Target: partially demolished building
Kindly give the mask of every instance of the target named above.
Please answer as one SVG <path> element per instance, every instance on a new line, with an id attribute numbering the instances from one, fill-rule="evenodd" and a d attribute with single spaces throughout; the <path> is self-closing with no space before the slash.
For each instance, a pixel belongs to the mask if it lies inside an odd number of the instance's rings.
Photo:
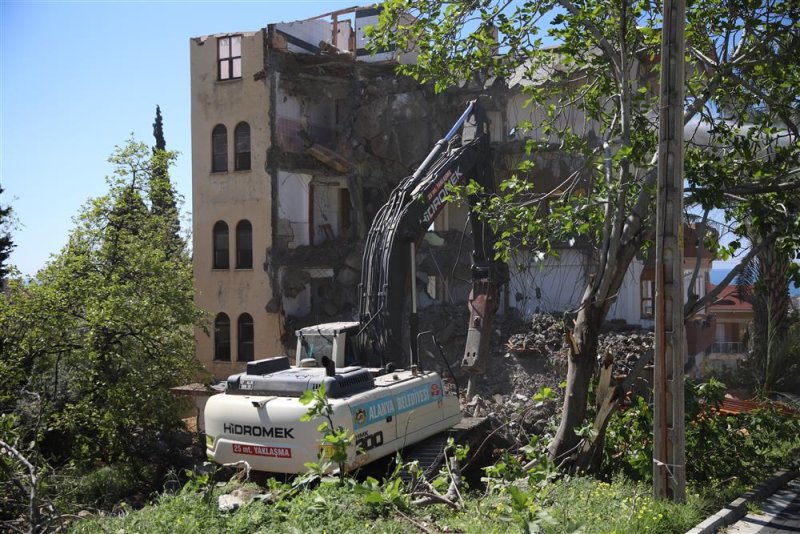
<path id="1" fill-rule="evenodd" d="M 256 32 L 207 36 L 191 39 L 192 140 L 194 268 L 197 305 L 214 316 L 214 332 L 197 331 L 197 358 L 218 378 L 240 369 L 247 360 L 283 353 L 281 343 L 296 327 L 329 319 L 355 316 L 362 244 L 372 218 L 397 183 L 415 168 L 478 91 L 467 87 L 443 95 L 393 72 L 397 62 L 414 61 L 414 54 L 400 55 L 390 52 L 370 56 L 365 50 L 364 28 L 377 20 L 378 11 L 368 7 L 301 22 L 272 24 Z M 430 237 L 442 258 L 422 254 L 422 270 L 443 275 L 428 278 L 427 294 L 436 299 L 445 289 L 466 296 L 467 284 L 446 284 L 445 277 L 468 278 L 470 243 L 464 243 L 462 265 L 454 270 L 452 252 L 441 235 Z M 463 227 L 465 210 L 452 207 L 437 224 L 437 231 Z"/>
<path id="2" fill-rule="evenodd" d="M 522 119 L 533 119 L 516 84 L 475 79 L 443 94 L 395 73 L 396 64 L 415 61 L 415 54 L 387 51 L 371 56 L 366 50 L 365 27 L 378 22 L 376 8 L 356 8 L 305 21 L 271 24 L 258 31 L 203 36 L 191 39 L 193 262 L 197 305 L 212 315 L 214 327 L 196 332 L 197 357 L 218 379 L 242 370 L 247 361 L 284 353 L 283 343 L 290 342 L 295 329 L 304 325 L 356 317 L 363 241 L 374 215 L 401 179 L 411 173 L 473 97 L 490 94 L 487 107 L 494 141 L 503 143 L 494 159 L 497 178 L 507 177 L 524 153 L 521 133 L 507 134 Z M 465 302 L 468 293 L 471 243 L 462 234 L 467 218 L 466 208 L 449 204 L 439 218 L 418 254 L 420 302 Z M 504 294 L 505 305 L 519 307 L 523 313 L 561 311 L 575 305 L 591 268 L 590 252 L 572 246 L 554 266 L 542 261 L 513 277 Z M 643 265 L 634 263 L 610 317 L 641 323 L 641 277 Z M 556 157 L 538 156 L 536 181 L 543 190 L 553 189 L 572 170 L 562 154 Z"/>

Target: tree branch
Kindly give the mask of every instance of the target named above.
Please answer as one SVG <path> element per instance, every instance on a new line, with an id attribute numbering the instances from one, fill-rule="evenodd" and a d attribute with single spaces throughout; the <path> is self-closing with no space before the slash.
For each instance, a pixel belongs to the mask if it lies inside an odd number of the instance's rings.
<path id="1" fill-rule="evenodd" d="M 773 231 L 762 241 L 756 245 L 753 245 L 745 257 L 737 264 L 713 290 L 694 302 L 687 302 L 684 307 L 684 318 L 686 319 L 691 317 L 701 309 L 707 305 L 713 303 L 719 295 L 744 268 L 750 260 L 778 235 L 778 231 Z"/>
<path id="2" fill-rule="evenodd" d="M 690 279 L 687 290 L 687 302 L 695 302 L 700 297 L 694 292 L 694 288 L 702 261 L 704 249 L 704 241 L 705 231 L 710 209 L 705 209 L 703 215 L 702 219 L 696 229 L 699 238 L 697 239 L 698 244 L 695 248 L 696 256 L 696 260 L 691 279 Z"/>
<path id="3" fill-rule="evenodd" d="M 603 35 L 599 28 L 585 20 L 584 19 L 581 23 L 592 35 L 597 41 L 598 46 L 601 48 L 613 65 L 618 75 L 621 73 L 621 68 L 614 48 L 608 40 Z M 577 7 L 569 0 L 558 0 L 558 3 L 568 11 L 573 16 L 578 17 L 580 13 Z"/>
<path id="4" fill-rule="evenodd" d="M 39 480 L 38 480 L 36 467 L 28 461 L 28 459 L 14 447 L 0 439 L 0 449 L 4 449 L 10 453 L 13 457 L 27 468 L 30 480 L 30 487 L 28 492 L 29 502 L 29 523 L 30 533 L 39 532 L 41 528 L 39 514 L 37 492 Z"/>
<path id="5" fill-rule="evenodd" d="M 783 182 L 762 185 L 758 184 L 743 184 L 735 185 L 721 192 L 727 194 L 739 196 L 752 196 L 770 193 L 789 192 L 800 191 L 800 179 Z M 715 189 L 708 187 L 690 187 L 684 189 L 684 192 L 690 194 L 685 199 L 687 203 L 695 203 L 694 197 L 696 193 Z M 800 174 L 800 167 L 789 171 L 778 179 L 787 178 L 795 174 Z"/>

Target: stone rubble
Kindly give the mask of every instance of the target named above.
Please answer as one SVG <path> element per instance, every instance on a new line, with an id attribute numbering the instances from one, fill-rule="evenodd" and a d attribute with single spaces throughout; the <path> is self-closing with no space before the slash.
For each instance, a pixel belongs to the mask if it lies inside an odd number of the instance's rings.
<path id="1" fill-rule="evenodd" d="M 465 414 L 477 417 L 488 417 L 494 433 L 495 443 L 508 448 L 527 444 L 532 436 L 554 431 L 549 426 L 563 399 L 563 387 L 559 387 L 565 379 L 569 351 L 562 319 L 548 314 L 535 314 L 529 322 L 525 322 L 512 310 L 497 316 L 490 357 L 487 363 L 487 373 L 479 378 L 477 394 L 465 407 Z M 465 341 L 468 316 L 466 309 L 458 306 L 431 306 L 421 311 L 420 323 L 434 332 L 457 379 L 462 401 L 468 379 L 468 374 L 459 367 Z M 599 359 L 609 352 L 614 356 L 614 378 L 621 379 L 632 369 L 639 357 L 653 349 L 654 337 L 652 332 L 629 327 L 601 333 L 598 352 Z M 453 393 L 456 385 L 433 343 L 427 338 L 421 343 L 422 368 L 434 369 L 440 372 Z M 535 401 L 533 396 L 543 388 L 549 388 L 555 393 L 553 400 L 542 402 Z"/>

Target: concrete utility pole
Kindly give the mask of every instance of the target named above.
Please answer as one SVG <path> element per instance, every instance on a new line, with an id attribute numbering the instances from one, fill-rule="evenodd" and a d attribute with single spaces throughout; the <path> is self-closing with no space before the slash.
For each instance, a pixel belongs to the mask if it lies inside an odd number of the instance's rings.
<path id="1" fill-rule="evenodd" d="M 654 397 L 655 401 L 653 467 L 654 494 L 656 498 L 667 498 L 681 502 L 685 499 L 684 363 L 686 359 L 686 349 L 683 310 L 683 241 L 682 222 L 683 200 L 683 126 L 685 27 L 685 0 L 665 0 L 662 34 L 660 111 L 656 239 L 656 280 Z"/>

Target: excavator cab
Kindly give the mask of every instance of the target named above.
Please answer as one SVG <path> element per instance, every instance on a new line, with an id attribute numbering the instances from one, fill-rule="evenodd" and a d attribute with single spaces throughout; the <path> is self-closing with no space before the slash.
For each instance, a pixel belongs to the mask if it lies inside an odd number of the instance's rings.
<path id="1" fill-rule="evenodd" d="M 353 346 L 353 340 L 359 330 L 359 322 L 335 322 L 309 326 L 295 331 L 297 339 L 296 362 L 297 367 L 322 366 L 322 358 L 326 356 L 335 363 L 336 367 L 344 367 L 355 363 L 356 357 Z"/>

